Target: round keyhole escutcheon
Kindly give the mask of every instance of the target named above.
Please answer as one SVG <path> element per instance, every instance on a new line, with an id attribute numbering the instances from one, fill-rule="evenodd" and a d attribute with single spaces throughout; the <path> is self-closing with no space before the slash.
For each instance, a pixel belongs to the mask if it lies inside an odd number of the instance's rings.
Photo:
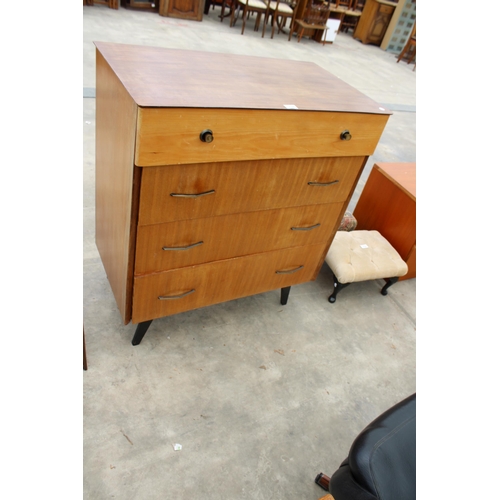
<path id="1" fill-rule="evenodd" d="M 341 140 L 349 141 L 351 138 L 352 137 L 350 132 L 348 131 L 350 130 L 344 130 L 340 135 Z"/>
<path id="2" fill-rule="evenodd" d="M 213 134 L 212 130 L 208 129 L 204 129 L 200 134 L 200 139 L 202 142 L 211 143 L 213 140 Z"/>

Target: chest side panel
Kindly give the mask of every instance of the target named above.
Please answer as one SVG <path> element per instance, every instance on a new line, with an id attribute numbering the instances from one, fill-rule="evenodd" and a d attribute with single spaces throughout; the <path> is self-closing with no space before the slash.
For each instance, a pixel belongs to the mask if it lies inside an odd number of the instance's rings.
<path id="1" fill-rule="evenodd" d="M 129 323 L 131 314 L 132 258 L 135 243 L 131 237 L 134 173 L 133 163 L 135 142 L 137 107 L 103 57 L 97 51 L 96 60 L 96 172 L 95 176 L 96 202 L 96 243 L 109 281 L 124 322 Z"/>

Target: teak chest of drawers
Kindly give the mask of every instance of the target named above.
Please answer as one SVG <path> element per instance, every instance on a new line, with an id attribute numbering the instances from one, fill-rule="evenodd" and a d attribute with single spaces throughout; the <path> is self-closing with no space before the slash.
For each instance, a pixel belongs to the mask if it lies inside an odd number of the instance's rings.
<path id="1" fill-rule="evenodd" d="M 291 286 L 316 278 L 366 161 L 374 151 L 390 114 L 370 99 L 312 63 L 97 42 L 96 50 L 96 243 L 124 323 L 138 324 L 132 343 L 139 344 L 153 319 L 280 288 L 282 304 L 286 303 Z"/>

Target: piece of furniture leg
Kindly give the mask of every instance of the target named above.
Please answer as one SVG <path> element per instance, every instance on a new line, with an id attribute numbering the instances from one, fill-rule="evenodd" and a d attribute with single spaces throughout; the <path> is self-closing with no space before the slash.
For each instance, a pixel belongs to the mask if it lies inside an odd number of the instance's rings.
<path id="1" fill-rule="evenodd" d="M 84 327 L 83 330 L 83 370 L 87 370 L 87 364 L 86 349 L 85 340 Z"/>
<path id="2" fill-rule="evenodd" d="M 341 291 L 340 290 L 348 286 L 351 283 L 346 283 L 344 284 L 340 283 L 334 273 L 333 272 L 333 277 L 334 287 L 333 292 L 328 299 L 330 303 L 335 303 L 337 294 Z"/>
<path id="3" fill-rule="evenodd" d="M 138 324 L 133 338 L 132 341 L 132 345 L 137 346 L 135 345 L 139 345 L 147 331 L 153 320 L 149 320 L 149 321 L 142 322 Z"/>
<path id="4" fill-rule="evenodd" d="M 320 487 L 326 491 L 329 491 L 329 486 L 330 478 L 324 474 L 323 473 L 319 473 L 316 477 L 315 479 L 315 483 L 319 485 Z"/>
<path id="5" fill-rule="evenodd" d="M 393 278 L 388 278 L 386 279 L 386 283 L 382 289 L 381 292 L 382 295 L 386 296 L 388 292 L 387 291 L 388 288 L 394 284 L 399 280 L 399 277 L 391 277 Z"/>
<path id="6" fill-rule="evenodd" d="M 291 287 L 290 286 L 281 289 L 281 305 L 286 305 L 287 303 Z"/>

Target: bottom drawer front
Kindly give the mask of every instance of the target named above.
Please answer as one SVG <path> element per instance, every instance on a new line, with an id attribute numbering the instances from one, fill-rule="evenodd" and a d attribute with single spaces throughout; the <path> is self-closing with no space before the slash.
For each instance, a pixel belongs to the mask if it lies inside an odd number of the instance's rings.
<path id="1" fill-rule="evenodd" d="M 134 282 L 132 322 L 137 323 L 251 295 L 298 284 L 315 279 L 323 261 L 326 246 L 322 244 L 270 252 L 169 271 L 135 278 Z"/>

